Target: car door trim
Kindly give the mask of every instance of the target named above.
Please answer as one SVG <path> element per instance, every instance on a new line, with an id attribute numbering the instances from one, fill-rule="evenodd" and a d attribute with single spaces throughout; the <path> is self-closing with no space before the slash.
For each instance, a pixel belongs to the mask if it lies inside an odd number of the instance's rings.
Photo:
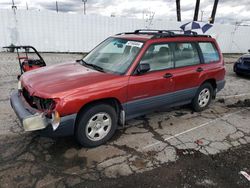
<path id="1" fill-rule="evenodd" d="M 194 97 L 198 88 L 199 87 L 192 87 L 194 88 L 190 88 L 173 92 L 168 93 L 160 95 L 154 96 L 136 100 L 130 101 L 126 103 L 123 104 L 123 109 L 125 109 L 126 116 L 126 120 L 131 119 L 140 115 L 148 113 L 162 107 L 172 107 L 178 105 L 190 103 L 191 101 Z"/>

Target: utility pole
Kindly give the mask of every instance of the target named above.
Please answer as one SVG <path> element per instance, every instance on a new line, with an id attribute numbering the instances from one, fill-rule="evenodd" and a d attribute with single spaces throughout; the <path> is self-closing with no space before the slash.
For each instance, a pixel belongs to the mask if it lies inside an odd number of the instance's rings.
<path id="1" fill-rule="evenodd" d="M 181 11 L 180 4 L 180 0 L 176 0 L 176 7 L 177 17 L 177 21 L 181 21 Z"/>
<path id="2" fill-rule="evenodd" d="M 200 4 L 200 0 L 196 0 L 196 3 L 194 16 L 193 21 L 197 21 L 198 20 L 199 8 Z"/>
<path id="3" fill-rule="evenodd" d="M 56 0 L 56 10 L 58 14 L 58 2 Z"/>
<path id="4" fill-rule="evenodd" d="M 28 4 L 26 0 L 26 10 L 28 10 Z"/>
<path id="5" fill-rule="evenodd" d="M 14 0 L 12 0 L 12 9 L 14 13 L 15 15 L 16 13 L 17 5 L 16 7 Z"/>
<path id="6" fill-rule="evenodd" d="M 10 23 L 9 22 L 11 30 L 10 29 L 10 34 L 11 44 L 9 45 L 17 45 L 18 41 L 18 31 L 17 24 L 18 26 L 17 22 L 18 22 L 16 13 L 17 7 L 15 4 L 15 2 L 16 1 L 12 0 L 12 4 L 13 16 Z"/>
<path id="7" fill-rule="evenodd" d="M 84 8 L 84 9 L 83 12 L 84 10 L 84 15 L 86 15 L 86 6 L 87 0 L 82 0 L 82 1 L 84 5 L 83 9 Z"/>
<path id="8" fill-rule="evenodd" d="M 150 12 L 148 20 L 149 22 L 148 27 L 145 28 L 150 28 L 150 27 L 152 24 L 152 22 L 154 18 L 155 12 Z"/>
<path id="9" fill-rule="evenodd" d="M 211 16 L 210 21 L 211 24 L 213 24 L 215 20 L 215 18 L 217 7 L 219 0 L 215 0 L 214 3 L 214 4 Z"/>

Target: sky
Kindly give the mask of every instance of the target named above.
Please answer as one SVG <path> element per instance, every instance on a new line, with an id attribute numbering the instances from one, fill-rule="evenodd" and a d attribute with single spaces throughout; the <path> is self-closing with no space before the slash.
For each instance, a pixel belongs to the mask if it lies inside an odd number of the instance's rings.
<path id="1" fill-rule="evenodd" d="M 154 19 L 159 19 L 176 20 L 176 7 L 175 0 L 87 0 L 86 7 L 86 13 L 89 15 L 93 14 L 97 15 L 123 17 L 145 19 L 149 17 L 149 15 L 154 15 Z M 250 24 L 250 0 L 219 0 L 215 22 L 219 23 L 232 24 L 238 23 L 239 24 Z M 56 0 L 14 0 L 18 10 L 22 9 L 26 10 L 26 3 L 28 6 L 29 11 L 48 10 L 52 11 L 56 11 Z M 58 4 L 59 12 L 78 13 L 83 13 L 83 4 L 82 0 L 57 0 Z M 194 11 L 196 0 L 181 0 L 181 15 L 183 21 L 190 21 L 193 19 Z M 200 0 L 200 7 L 199 20 L 207 21 L 211 15 L 214 0 Z M 0 0 L 0 9 L 11 9 L 12 0 Z"/>

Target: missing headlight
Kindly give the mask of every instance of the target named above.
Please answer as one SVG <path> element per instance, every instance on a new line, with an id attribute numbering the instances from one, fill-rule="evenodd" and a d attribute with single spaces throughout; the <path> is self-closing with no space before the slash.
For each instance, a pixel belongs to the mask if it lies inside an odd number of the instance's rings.
<path id="1" fill-rule="evenodd" d="M 47 110 L 53 110 L 55 107 L 55 101 L 52 99 L 41 99 L 40 101 L 41 107 L 42 109 Z"/>
<path id="2" fill-rule="evenodd" d="M 54 100 L 52 99 L 45 99 L 38 97 L 34 96 L 33 99 L 33 106 L 34 106 L 39 110 L 44 111 L 48 111 L 48 112 L 52 111 L 55 107 L 55 103 L 56 104 Z"/>
<path id="3" fill-rule="evenodd" d="M 29 102 L 29 105 L 33 108 L 37 109 L 44 112 L 48 112 L 45 114 L 49 114 L 50 115 L 53 110 L 54 110 L 56 106 L 56 102 L 55 100 L 57 99 L 46 99 L 39 97 L 31 95 L 30 95 L 29 91 L 25 88 L 23 88 L 22 91 L 23 96 L 25 99 L 28 104 Z"/>

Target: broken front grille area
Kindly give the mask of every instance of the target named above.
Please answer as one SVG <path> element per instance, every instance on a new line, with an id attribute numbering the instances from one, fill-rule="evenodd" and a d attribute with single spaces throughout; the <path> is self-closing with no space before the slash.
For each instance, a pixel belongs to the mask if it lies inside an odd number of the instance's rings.
<path id="1" fill-rule="evenodd" d="M 55 102 L 51 99 L 45 99 L 35 96 L 31 96 L 29 92 L 28 93 L 27 89 L 23 88 L 22 92 L 23 96 L 28 104 L 33 108 L 43 111 L 47 110 L 51 110 L 54 109 L 55 105 Z"/>

